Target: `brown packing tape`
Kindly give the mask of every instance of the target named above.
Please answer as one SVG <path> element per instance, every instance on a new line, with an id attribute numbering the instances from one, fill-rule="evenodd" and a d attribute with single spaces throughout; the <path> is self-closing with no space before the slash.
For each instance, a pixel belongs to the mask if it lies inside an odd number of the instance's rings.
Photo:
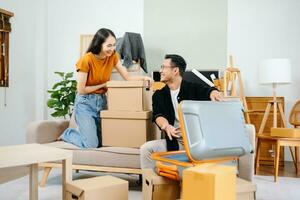
<path id="1" fill-rule="evenodd" d="M 145 87 L 147 86 L 147 82 L 145 81 L 110 81 L 108 82 L 107 83 L 107 88 L 126 88 L 135 87 L 133 88 L 140 87 Z"/>
<path id="2" fill-rule="evenodd" d="M 119 111 L 103 110 L 105 111 L 101 111 L 100 116 L 101 114 L 101 118 L 119 119 L 149 119 L 151 117 L 152 113 L 152 111 Z"/>

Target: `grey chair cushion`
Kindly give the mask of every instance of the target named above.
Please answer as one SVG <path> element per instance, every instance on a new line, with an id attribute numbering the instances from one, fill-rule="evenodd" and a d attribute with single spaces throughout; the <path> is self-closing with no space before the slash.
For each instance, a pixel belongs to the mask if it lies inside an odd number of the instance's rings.
<path id="1" fill-rule="evenodd" d="M 73 164 L 77 164 L 97 166 L 111 167 L 132 168 L 140 169 L 140 150 L 136 148 L 116 147 L 106 147 L 86 149 L 82 149 L 74 145 L 61 141 L 56 141 L 56 142 L 44 144 L 50 146 L 60 148 L 71 150 L 73 151 Z"/>

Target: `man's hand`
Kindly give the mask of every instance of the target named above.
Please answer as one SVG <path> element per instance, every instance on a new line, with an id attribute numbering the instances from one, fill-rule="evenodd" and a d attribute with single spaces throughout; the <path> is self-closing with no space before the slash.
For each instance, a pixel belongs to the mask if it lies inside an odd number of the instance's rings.
<path id="1" fill-rule="evenodd" d="M 223 101 L 224 100 L 223 95 L 223 94 L 216 90 L 214 90 L 210 93 L 210 97 L 211 101 Z"/>
<path id="2" fill-rule="evenodd" d="M 162 130 L 164 130 L 167 134 L 170 140 L 172 140 L 172 137 L 178 138 L 181 136 L 177 135 L 180 133 L 180 128 L 176 128 L 169 124 L 167 126 L 166 124 L 163 128 L 162 126 Z"/>

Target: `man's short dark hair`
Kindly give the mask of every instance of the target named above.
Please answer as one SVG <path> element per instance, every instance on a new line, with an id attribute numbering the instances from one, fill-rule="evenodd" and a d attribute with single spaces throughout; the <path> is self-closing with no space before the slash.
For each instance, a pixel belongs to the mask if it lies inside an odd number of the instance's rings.
<path id="1" fill-rule="evenodd" d="M 186 63 L 183 57 L 180 56 L 175 54 L 167 54 L 166 56 L 165 54 L 165 59 L 171 59 L 171 62 L 172 66 L 177 67 L 179 68 L 179 72 L 182 77 L 186 69 Z"/>

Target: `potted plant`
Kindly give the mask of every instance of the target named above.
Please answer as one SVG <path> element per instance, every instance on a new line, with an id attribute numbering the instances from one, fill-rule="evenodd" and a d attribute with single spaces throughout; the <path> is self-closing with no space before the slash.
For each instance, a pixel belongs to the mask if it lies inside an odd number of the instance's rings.
<path id="1" fill-rule="evenodd" d="M 52 90 L 48 90 L 46 91 L 50 94 L 50 98 L 47 102 L 47 106 L 50 108 L 54 109 L 54 112 L 50 114 L 52 115 L 50 116 L 57 117 L 64 117 L 65 120 L 67 116 L 71 117 L 73 110 L 74 103 L 76 94 L 76 80 L 73 79 L 73 72 L 66 73 L 62 72 L 55 72 L 55 74 L 59 75 L 61 79 L 61 80 L 53 85 Z"/>

